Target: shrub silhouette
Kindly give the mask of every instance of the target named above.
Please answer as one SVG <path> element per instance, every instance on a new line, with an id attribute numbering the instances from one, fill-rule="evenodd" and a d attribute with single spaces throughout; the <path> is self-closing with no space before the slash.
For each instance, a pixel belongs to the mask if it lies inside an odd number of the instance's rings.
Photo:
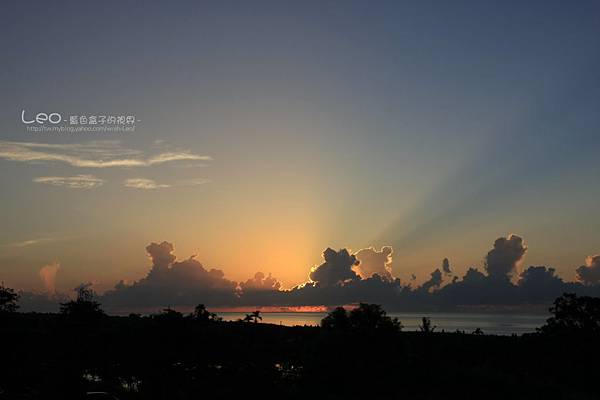
<path id="1" fill-rule="evenodd" d="M 600 335 L 600 298 L 584 296 L 580 297 L 573 293 L 565 293 L 554 301 L 554 305 L 549 309 L 553 316 L 547 320 L 546 324 L 537 330 L 544 334 L 577 334 Z"/>
<path id="2" fill-rule="evenodd" d="M 474 335 L 484 335 L 484 333 L 482 329 L 478 327 L 479 328 L 477 328 L 471 333 Z"/>
<path id="3" fill-rule="evenodd" d="M 4 284 L 0 284 L 0 313 L 11 313 L 16 312 L 19 306 L 18 305 L 19 295 L 12 289 L 4 286 Z"/>
<path id="4" fill-rule="evenodd" d="M 433 333 L 437 327 L 436 325 L 432 326 L 431 320 L 427 317 L 423 317 L 422 319 L 422 323 L 419 327 L 420 331 L 426 334 L 431 333 Z"/>

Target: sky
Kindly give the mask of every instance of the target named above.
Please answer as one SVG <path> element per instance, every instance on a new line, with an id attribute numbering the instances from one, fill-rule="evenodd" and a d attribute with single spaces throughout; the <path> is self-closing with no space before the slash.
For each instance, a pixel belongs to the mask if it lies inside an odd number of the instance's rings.
<path id="1" fill-rule="evenodd" d="M 21 1 L 2 3 L 0 15 L 0 229 L 0 279 L 14 288 L 44 291 L 40 271 L 57 268 L 55 288 L 66 292 L 82 282 L 92 282 L 99 291 L 144 277 L 152 264 L 145 250 L 148 243 L 169 241 L 181 260 L 193 255 L 206 266 L 222 269 L 229 280 L 244 281 L 259 271 L 275 275 L 285 289 L 306 281 L 311 267 L 321 263 L 323 249 L 393 246 L 393 275 L 424 282 L 446 256 L 458 273 L 480 265 L 495 239 L 514 233 L 525 239 L 528 249 L 524 264 L 552 266 L 567 281 L 586 257 L 600 252 L 599 179 L 600 111 L 600 3 L 591 1 L 471 2 L 332 1 L 174 2 L 168 4 L 113 0 L 101 3 Z M 123 132 L 30 132 L 22 119 L 29 121 L 39 113 L 59 113 L 67 126 L 70 116 L 111 115 L 135 116 L 135 130 Z"/>

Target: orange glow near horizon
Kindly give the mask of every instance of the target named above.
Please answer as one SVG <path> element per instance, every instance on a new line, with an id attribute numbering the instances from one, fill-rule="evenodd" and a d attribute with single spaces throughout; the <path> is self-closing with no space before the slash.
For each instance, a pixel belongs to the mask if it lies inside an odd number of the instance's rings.
<path id="1" fill-rule="evenodd" d="M 210 311 L 220 313 L 230 312 L 233 313 L 243 313 L 257 311 L 257 310 L 263 313 L 324 313 L 330 311 L 331 307 L 324 306 L 287 306 L 283 307 L 273 306 L 269 306 L 247 307 L 249 306 L 236 307 L 210 308 Z"/>

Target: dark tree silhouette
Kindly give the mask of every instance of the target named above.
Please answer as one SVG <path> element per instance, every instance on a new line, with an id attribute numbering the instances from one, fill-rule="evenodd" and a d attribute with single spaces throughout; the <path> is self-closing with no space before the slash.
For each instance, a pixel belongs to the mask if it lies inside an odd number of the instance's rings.
<path id="1" fill-rule="evenodd" d="M 163 400 L 196 398 L 223 399 L 247 397 L 249 388 L 259 384 L 262 400 L 316 398 L 336 400 L 412 398 L 426 400 L 470 397 L 490 400 L 571 399 L 600 399 L 600 389 L 597 384 L 597 361 L 600 357 L 597 335 L 571 336 L 532 334 L 510 336 L 456 333 L 398 332 L 399 323 L 388 317 L 378 305 L 362 304 L 354 310 L 334 309 L 322 322 L 322 327 L 304 326 L 288 327 L 271 324 L 257 324 L 259 313 L 248 313 L 248 323 L 195 323 L 193 315 L 204 321 L 211 315 L 201 304 L 190 316 L 168 308 L 158 315 L 105 316 L 96 323 L 65 322 L 58 314 L 16 313 L 1 316 L 0 331 L 3 345 L 0 366 L 0 399 L 82 399 L 89 393 L 105 392 L 123 400 Z M 568 295 L 556 301 L 553 324 L 558 326 L 597 327 L 597 299 L 577 298 Z M 83 292 L 79 298 L 80 302 L 93 301 L 93 296 Z M 391 383 L 403 376 L 402 390 Z M 348 383 L 349 376 L 360 383 Z M 426 330 L 433 331 L 428 320 Z"/>
<path id="2" fill-rule="evenodd" d="M 321 326 L 326 329 L 330 329 L 345 330 L 349 329 L 351 326 L 347 311 L 342 307 L 337 307 L 326 316 L 321 322 Z"/>
<path id="3" fill-rule="evenodd" d="M 14 312 L 18 309 L 18 305 L 19 295 L 12 289 L 4 286 L 3 282 L 0 286 L 0 313 L 10 313 Z"/>
<path id="4" fill-rule="evenodd" d="M 95 300 L 96 295 L 92 289 L 90 289 L 89 285 L 82 285 L 75 289 L 77 292 L 77 299 L 65 303 L 61 303 L 60 308 L 60 313 L 64 316 L 76 319 L 92 319 L 106 315 L 101 308 L 101 304 Z"/>
<path id="5" fill-rule="evenodd" d="M 348 312 L 342 307 L 337 307 L 322 320 L 321 327 L 329 329 L 340 329 L 373 330 L 371 329 L 386 330 L 395 332 L 401 330 L 402 326 L 398 319 L 389 317 L 380 305 L 374 304 L 360 303 L 358 307 Z"/>
<path id="6" fill-rule="evenodd" d="M 195 307 L 194 311 L 190 314 L 190 318 L 195 321 L 204 323 L 211 322 L 217 322 L 223 319 L 216 314 L 209 312 L 206 308 L 204 304 L 200 304 Z"/>
<path id="7" fill-rule="evenodd" d="M 152 315 L 152 318 L 155 320 L 166 323 L 171 323 L 179 321 L 183 321 L 184 317 L 182 313 L 171 308 L 169 307 L 163 309 L 160 313 Z"/>
<path id="8" fill-rule="evenodd" d="M 403 328 L 400 322 L 397 318 L 390 318 L 383 309 L 381 305 L 374 304 L 360 303 L 358 307 L 350 311 L 349 315 L 349 319 L 352 327 L 356 329 L 378 329 L 394 331 L 399 331 Z"/>
<path id="9" fill-rule="evenodd" d="M 589 334 L 596 335 L 600 334 L 600 298 L 584 296 L 580 297 L 573 293 L 565 293 L 554 301 L 554 305 L 549 309 L 553 316 L 547 320 L 546 325 L 542 326 L 538 331 L 545 334 Z"/>
<path id="10" fill-rule="evenodd" d="M 438 326 L 433 325 L 433 327 L 430 318 L 426 317 L 422 317 L 422 325 L 419 326 L 420 331 L 427 334 L 428 333 L 433 333 L 437 327 Z"/>

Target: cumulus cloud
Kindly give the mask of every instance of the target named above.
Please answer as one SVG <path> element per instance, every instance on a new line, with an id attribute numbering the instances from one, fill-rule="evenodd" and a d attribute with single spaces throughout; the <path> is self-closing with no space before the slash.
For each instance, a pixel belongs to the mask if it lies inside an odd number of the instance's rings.
<path id="1" fill-rule="evenodd" d="M 193 257 L 180 261 L 176 261 L 176 257 L 173 253 L 174 249 L 171 243 L 165 241 L 161 243 L 152 243 L 145 248 L 152 262 L 152 266 L 146 277 L 129 285 L 120 281 L 114 288 L 103 296 L 103 300 L 111 309 L 119 309 L 137 307 L 191 306 L 201 303 L 209 305 L 234 305 L 238 303 L 237 283 L 226 279 L 222 270 L 216 269 L 207 269 Z"/>
<path id="2" fill-rule="evenodd" d="M 383 246 L 379 252 L 373 247 L 364 248 L 354 254 L 359 263 L 354 269 L 355 269 L 362 278 L 367 278 L 376 274 L 385 279 L 392 279 L 392 258 L 393 248 L 390 246 Z"/>
<path id="3" fill-rule="evenodd" d="M 368 269 L 372 275 L 364 277 L 354 271 L 360 265 L 358 257 L 346 249 L 334 250 L 328 247 L 323 253 L 324 262 L 310 270 L 310 280 L 289 290 L 283 289 L 275 277 L 258 272 L 251 278 L 238 284 L 225 278 L 223 270 L 206 268 L 192 257 L 177 261 L 173 245 L 167 241 L 148 244 L 146 250 L 152 263 L 146 276 L 130 284 L 121 282 L 99 299 L 109 311 L 151 311 L 168 306 L 194 306 L 200 303 L 220 307 L 239 306 L 334 306 L 365 302 L 381 304 L 389 311 L 430 310 L 456 310 L 465 307 L 526 306 L 532 305 L 548 307 L 555 298 L 566 292 L 590 296 L 600 296 L 600 283 L 597 275 L 599 256 L 588 257 L 586 265 L 578 269 L 581 282 L 565 282 L 556 273 L 555 268 L 544 266 L 532 266 L 523 270 L 516 281 L 506 279 L 524 255 L 526 248 L 521 238 L 510 236 L 498 239 L 486 258 L 486 274 L 474 267 L 468 269 L 462 277 L 456 276 L 443 286 L 445 262 L 431 273 L 430 278 L 419 287 L 403 284 L 399 278 L 387 278 L 380 273 L 388 264 L 385 254 L 391 255 L 391 248 L 378 251 L 372 248 L 362 253 L 364 261 L 373 256 L 374 267 Z M 53 287 L 53 269 L 51 265 L 39 274 L 47 283 L 47 291 Z M 31 295 L 27 302 L 45 304 L 42 297 Z"/>
<path id="4" fill-rule="evenodd" d="M 348 252 L 341 250 L 339 252 L 329 249 L 324 253 L 325 263 L 311 270 L 311 281 L 287 291 L 282 291 L 276 299 L 287 305 L 337 305 L 361 302 L 373 302 L 384 305 L 386 309 L 399 311 L 416 310 L 455 310 L 462 307 L 478 307 L 550 305 L 553 299 L 565 292 L 574 292 L 584 295 L 600 295 L 600 284 L 586 287 L 580 283 L 564 282 L 552 267 L 536 266 L 527 268 L 519 275 L 516 284 L 508 279 L 522 260 L 527 248 L 522 238 L 512 235 L 495 240 L 493 249 L 486 255 L 484 267 L 487 274 L 473 267 L 468 269 L 462 277 L 456 276 L 443 287 L 444 274 L 452 273 L 449 261 L 444 260 L 441 267 L 433 271 L 429 279 L 420 286 L 403 285 L 399 279 L 388 280 L 375 273 L 365 278 L 353 259 L 348 259 Z M 348 271 L 352 268 L 360 272 L 356 278 Z M 367 254 L 380 253 L 372 249 Z M 588 266 L 594 265 L 594 261 L 587 261 Z M 340 262 L 336 259 L 338 255 L 343 255 Z M 380 268 L 383 263 L 380 258 L 378 264 Z M 318 272 L 324 276 L 312 276 Z M 272 301 L 275 297 L 271 296 L 268 300 Z"/>
<path id="5" fill-rule="evenodd" d="M 169 151 L 149 156 L 138 150 L 134 150 L 123 147 L 119 141 L 93 141 L 85 143 L 57 144 L 26 142 L 0 141 L 0 158 L 11 161 L 26 162 L 56 162 L 68 164 L 74 167 L 95 168 L 128 167 L 144 167 L 179 161 L 211 161 L 212 157 L 205 155 L 200 155 L 187 151 Z"/>
<path id="6" fill-rule="evenodd" d="M 570 291 L 575 291 L 578 289 L 565 282 L 556 274 L 556 270 L 552 267 L 540 266 L 530 266 L 519 275 L 518 285 L 520 300 L 537 303 L 542 302 L 550 302 L 557 297 L 559 293 Z"/>
<path id="7" fill-rule="evenodd" d="M 56 279 L 56 275 L 60 268 L 60 264 L 57 262 L 53 262 L 55 263 L 45 265 L 39 270 L 39 275 L 44 285 L 45 292 L 49 294 L 56 294 L 56 285 L 55 287 Z"/>
<path id="8" fill-rule="evenodd" d="M 442 262 L 442 270 L 444 273 L 445 274 L 450 274 L 452 273 L 449 260 L 447 259 L 449 258 L 444 258 Z"/>
<path id="9" fill-rule="evenodd" d="M 163 241 L 161 244 L 153 242 L 146 247 L 146 251 L 152 262 L 152 266 L 151 273 L 158 271 L 165 270 L 176 260 L 176 256 L 172 254 L 174 250 L 173 244 Z"/>
<path id="10" fill-rule="evenodd" d="M 132 178 L 124 180 L 124 186 L 130 188 L 140 189 L 147 190 L 151 190 L 171 187 L 167 184 L 160 184 L 151 179 L 143 178 Z"/>
<path id="11" fill-rule="evenodd" d="M 591 256 L 588 256 L 585 261 L 585 265 L 581 266 L 576 269 L 577 279 L 581 282 L 587 285 L 596 285 L 600 283 L 600 255 L 595 255 Z"/>
<path id="12" fill-rule="evenodd" d="M 519 276 L 519 285 L 524 286 L 534 284 L 546 283 L 555 281 L 556 282 L 561 282 L 562 280 L 556 274 L 555 269 L 551 267 L 541 266 L 530 266 L 522 272 Z"/>
<path id="13" fill-rule="evenodd" d="M 488 252 L 485 261 L 485 267 L 487 272 L 490 277 L 498 279 L 510 279 L 510 276 L 515 272 L 519 262 L 521 261 L 527 251 L 527 247 L 521 237 L 512 234 L 507 237 L 499 237 L 494 243 L 493 249 Z"/>
<path id="14" fill-rule="evenodd" d="M 283 305 L 287 304 L 285 296 L 286 297 L 289 292 L 280 290 L 281 288 L 281 283 L 274 277 L 270 274 L 267 276 L 261 272 L 257 272 L 253 278 L 249 279 L 244 282 L 240 282 L 239 286 L 241 291 L 239 300 L 241 305 L 263 306 L 278 305 Z"/>
<path id="15" fill-rule="evenodd" d="M 94 175 L 75 175 L 77 176 L 64 177 L 50 176 L 33 178 L 33 182 L 46 184 L 54 186 L 71 188 L 72 189 L 89 189 L 96 188 L 102 186 L 105 182 L 104 180 L 93 176 Z"/>
<path id="16" fill-rule="evenodd" d="M 341 283 L 353 280 L 360 279 L 360 277 L 351 269 L 359 263 L 356 256 L 350 254 L 347 249 L 343 249 L 336 251 L 328 247 L 322 254 L 325 262 L 318 266 L 312 268 L 309 274 L 310 280 L 320 285 L 325 286 L 335 285 Z"/>
<path id="17" fill-rule="evenodd" d="M 269 273 L 269 275 L 265 277 L 265 274 L 261 272 L 257 272 L 254 277 L 244 282 L 240 282 L 240 287 L 244 293 L 255 290 L 261 291 L 262 290 L 279 290 L 281 286 L 280 282 Z"/>
<path id="18" fill-rule="evenodd" d="M 442 277 L 442 272 L 438 269 L 437 269 L 432 272 L 429 280 L 425 282 L 421 285 L 421 290 L 428 291 L 429 291 L 433 289 L 439 288 L 442 283 L 443 278 Z"/>

